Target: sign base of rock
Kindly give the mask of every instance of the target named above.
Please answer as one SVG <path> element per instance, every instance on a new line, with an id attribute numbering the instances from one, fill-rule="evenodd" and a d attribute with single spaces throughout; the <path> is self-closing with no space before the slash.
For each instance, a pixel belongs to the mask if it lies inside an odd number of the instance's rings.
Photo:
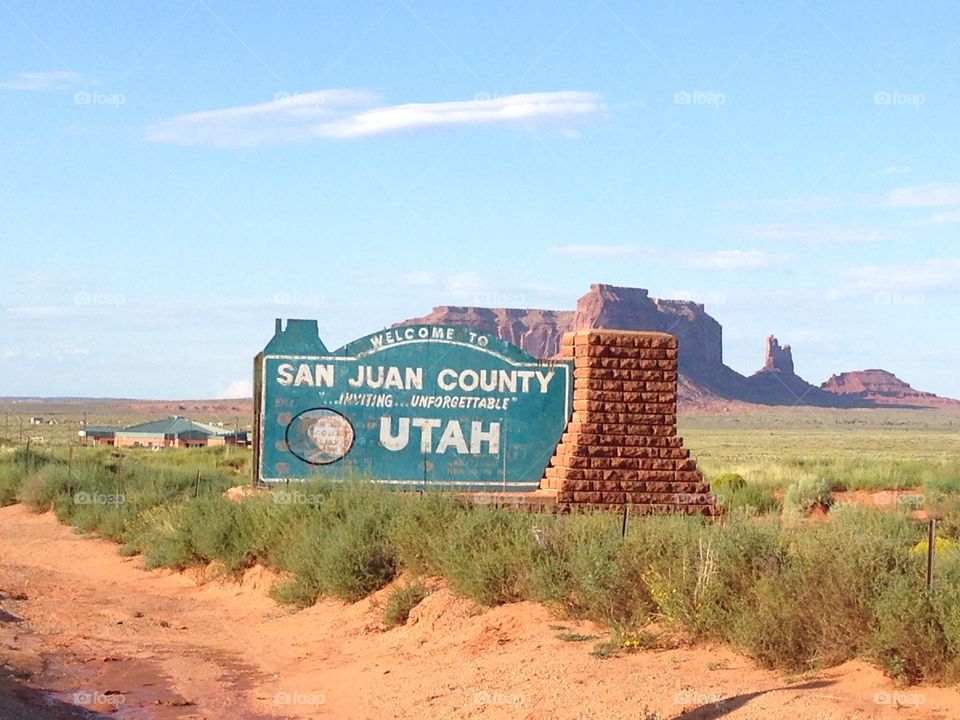
<path id="1" fill-rule="evenodd" d="M 677 431 L 677 338 L 664 333 L 601 330 L 584 330 L 563 335 L 561 358 L 574 361 L 574 412 L 541 483 L 541 490 L 555 491 L 558 510 L 605 509 L 627 506 L 635 513 L 678 513 L 713 516 L 720 514 L 713 495 Z"/>

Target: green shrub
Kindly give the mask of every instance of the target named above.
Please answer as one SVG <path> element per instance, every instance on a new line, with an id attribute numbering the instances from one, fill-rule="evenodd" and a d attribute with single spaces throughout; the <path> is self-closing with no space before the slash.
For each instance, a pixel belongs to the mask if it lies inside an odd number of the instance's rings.
<path id="1" fill-rule="evenodd" d="M 742 475 L 734 472 L 726 472 L 714 477 L 710 482 L 711 491 L 722 500 L 726 496 L 744 488 L 747 484 Z"/>
<path id="2" fill-rule="evenodd" d="M 729 639 L 742 646 L 752 657 L 765 666 L 797 670 L 827 666 L 853 658 L 866 651 L 874 604 L 885 579 L 910 564 L 909 547 L 918 530 L 905 516 L 850 506 L 840 506 L 835 512 L 831 523 L 809 527 L 786 528 L 774 563 L 758 577 L 754 587 L 749 589 L 744 608 L 731 628 Z"/>
<path id="3" fill-rule="evenodd" d="M 871 648 L 875 661 L 891 676 L 910 682 L 934 679 L 953 683 L 960 677 L 960 648 L 957 643 L 957 604 L 960 600 L 960 591 L 955 584 L 935 583 L 933 593 L 927 593 L 918 562 L 917 573 L 898 575 L 890 579 L 874 606 L 875 627 L 871 637 Z"/>
<path id="4" fill-rule="evenodd" d="M 574 618 L 585 618 L 607 623 L 615 627 L 631 627 L 648 619 L 652 604 L 647 589 L 636 574 L 631 574 L 624 562 L 624 551 L 619 518 L 608 513 L 593 513 L 567 517 L 538 519 L 536 530 L 537 547 L 532 557 L 529 592 L 537 599 L 552 604 Z"/>
<path id="5" fill-rule="evenodd" d="M 23 471 L 13 463 L 5 463 L 0 464 L 0 507 L 16 503 L 24 477 Z"/>
<path id="6" fill-rule="evenodd" d="M 830 482 L 823 478 L 816 477 L 802 478 L 788 487 L 784 495 L 783 504 L 784 514 L 788 517 L 797 518 L 809 514 L 814 508 L 819 507 L 824 509 L 829 508 L 832 503 L 832 487 Z"/>
<path id="7" fill-rule="evenodd" d="M 195 560 L 188 538 L 180 531 L 182 504 L 172 506 L 154 506 L 140 513 L 131 523 L 129 529 L 129 540 L 124 547 L 127 554 L 143 553 L 146 568 L 166 567 L 181 570 L 193 564 Z"/>
<path id="8" fill-rule="evenodd" d="M 941 476 L 937 477 L 932 477 L 924 482 L 923 488 L 925 492 L 934 494 L 949 495 L 955 495 L 960 494 L 960 472 L 957 475 L 945 477 Z"/>
<path id="9" fill-rule="evenodd" d="M 54 461 L 53 455 L 49 452 L 42 450 L 38 450 L 34 447 L 20 446 L 12 454 L 12 462 L 21 468 L 24 472 L 29 473 L 33 472 Z"/>
<path id="10" fill-rule="evenodd" d="M 420 581 L 415 581 L 402 587 L 396 588 L 391 592 L 386 601 L 382 616 L 384 624 L 388 627 L 393 627 L 405 624 L 412 609 L 424 599 L 428 593 L 426 588 Z"/>
<path id="11" fill-rule="evenodd" d="M 45 512 L 54 509 L 54 505 L 58 498 L 66 502 L 69 498 L 69 492 L 70 480 L 67 472 L 67 468 L 55 465 L 49 465 L 26 475 L 22 483 L 18 495 L 19 501 L 36 512 Z"/>
<path id="12" fill-rule="evenodd" d="M 719 502 L 728 513 L 741 513 L 749 516 L 772 512 L 778 509 L 778 501 L 772 489 L 755 485 L 747 485 L 718 497 Z"/>
<path id="13" fill-rule="evenodd" d="M 441 571 L 438 559 L 440 545 L 451 527 L 459 523 L 469 511 L 469 507 L 465 502 L 438 492 L 426 492 L 422 494 L 400 494 L 395 497 L 398 509 L 387 531 L 389 541 L 401 566 L 417 575 L 438 575 Z"/>
<path id="14" fill-rule="evenodd" d="M 208 563 L 216 560 L 222 562 L 228 571 L 236 572 L 250 566 L 248 534 L 249 525 L 240 521 L 244 512 L 241 504 L 231 502 L 219 496 L 206 496 L 184 502 L 178 515 L 177 532 L 181 534 L 189 550 L 192 561 L 196 563 Z"/>
<path id="15" fill-rule="evenodd" d="M 354 602 L 387 584 L 395 576 L 397 568 L 396 557 L 385 536 L 397 505 L 390 489 L 370 483 L 351 482 L 336 486 L 318 508 L 304 517 L 291 550 L 284 559 L 284 568 L 294 573 L 294 579 L 275 588 L 276 599 L 301 605 L 310 605 L 323 595 Z"/>
<path id="16" fill-rule="evenodd" d="M 526 598 L 532 560 L 537 544 L 531 524 L 531 516 L 502 509 L 483 507 L 465 514 L 457 524 L 449 528 L 436 549 L 438 566 L 454 590 L 484 605 L 493 605 L 520 600 Z"/>

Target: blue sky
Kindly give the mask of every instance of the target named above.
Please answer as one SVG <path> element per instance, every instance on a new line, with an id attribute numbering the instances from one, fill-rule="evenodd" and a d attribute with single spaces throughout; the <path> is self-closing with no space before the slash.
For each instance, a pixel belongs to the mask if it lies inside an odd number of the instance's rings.
<path id="1" fill-rule="evenodd" d="M 594 281 L 648 288 L 653 296 L 697 298 L 724 326 L 726 363 L 746 374 L 761 366 L 764 336 L 771 333 L 793 346 L 797 372 L 817 384 L 836 372 L 876 367 L 890 369 L 919 388 L 960 398 L 960 136 L 960 4 L 898 2 L 638 3 L 614 0 L 490 4 L 392 0 L 352 3 L 236 3 L 214 0 L 64 4 L 1 0 L 0 25 L 0 395 L 98 395 L 165 398 L 228 396 L 249 392 L 251 358 L 270 338 L 275 317 L 315 317 L 330 348 L 443 303 L 571 308 Z"/>

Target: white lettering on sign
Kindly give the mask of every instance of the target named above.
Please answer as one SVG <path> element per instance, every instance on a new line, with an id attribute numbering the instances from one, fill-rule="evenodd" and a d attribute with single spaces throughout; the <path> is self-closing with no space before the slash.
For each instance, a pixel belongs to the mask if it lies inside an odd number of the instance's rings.
<path id="1" fill-rule="evenodd" d="M 495 455 L 499 454 L 500 422 L 491 422 L 485 431 L 483 421 L 471 421 L 468 439 L 459 420 L 450 420 L 444 428 L 435 447 L 433 443 L 433 430 L 441 427 L 443 423 L 442 419 L 428 418 L 398 418 L 397 430 L 394 434 L 392 418 L 384 415 L 380 420 L 380 443 L 385 449 L 395 452 L 405 449 L 410 442 L 410 427 L 420 429 L 420 451 L 425 454 L 444 454 L 451 448 L 458 454 L 483 455 L 483 445 L 486 444 L 488 454 Z"/>
<path id="2" fill-rule="evenodd" d="M 304 385 L 316 387 L 334 387 L 334 364 L 317 364 L 312 367 L 306 363 L 302 363 L 297 366 L 295 371 L 293 365 L 289 363 L 281 363 L 277 369 L 277 383 L 284 386 L 296 386 Z"/>
<path id="3" fill-rule="evenodd" d="M 376 350 L 386 345 L 392 345 L 400 342 L 426 339 L 455 341 L 455 329 L 440 327 L 407 327 L 394 329 L 370 337 L 371 344 Z"/>
<path id="4" fill-rule="evenodd" d="M 423 368 L 417 368 L 407 367 L 402 369 L 396 366 L 385 367 L 381 366 L 370 366 L 360 365 L 357 369 L 357 376 L 348 379 L 348 384 L 353 387 L 362 387 L 390 389 L 423 389 Z"/>
<path id="5" fill-rule="evenodd" d="M 441 390 L 448 391 L 459 389 L 465 392 L 471 392 L 478 389 L 485 392 L 517 392 L 518 386 L 521 392 L 531 392 L 531 380 L 535 379 L 540 393 L 546 394 L 556 371 L 510 370 L 475 370 L 469 369 L 458 371 L 451 368 L 444 368 L 437 375 L 437 385 Z"/>
<path id="6" fill-rule="evenodd" d="M 441 420 L 437 419 L 414 418 L 411 423 L 415 427 L 420 428 L 421 434 L 421 453 L 430 453 L 432 445 L 432 429 L 441 426 Z"/>
<path id="7" fill-rule="evenodd" d="M 413 395 L 410 400 L 410 406 L 416 408 L 471 409 L 508 410 L 512 398 L 467 396 L 459 395 L 437 396 Z"/>

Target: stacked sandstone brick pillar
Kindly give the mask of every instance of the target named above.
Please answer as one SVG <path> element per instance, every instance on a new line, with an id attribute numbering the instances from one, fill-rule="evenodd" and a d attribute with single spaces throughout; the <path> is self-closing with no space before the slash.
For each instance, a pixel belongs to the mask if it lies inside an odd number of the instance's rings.
<path id="1" fill-rule="evenodd" d="M 712 515 L 719 513 L 715 501 L 676 429 L 677 387 L 677 339 L 665 333 L 598 330 L 588 330 L 564 334 L 561 358 L 574 360 L 574 411 L 540 486 L 557 492 L 557 504 L 563 509 L 587 509 L 629 505 L 637 513 L 666 512 Z"/>

